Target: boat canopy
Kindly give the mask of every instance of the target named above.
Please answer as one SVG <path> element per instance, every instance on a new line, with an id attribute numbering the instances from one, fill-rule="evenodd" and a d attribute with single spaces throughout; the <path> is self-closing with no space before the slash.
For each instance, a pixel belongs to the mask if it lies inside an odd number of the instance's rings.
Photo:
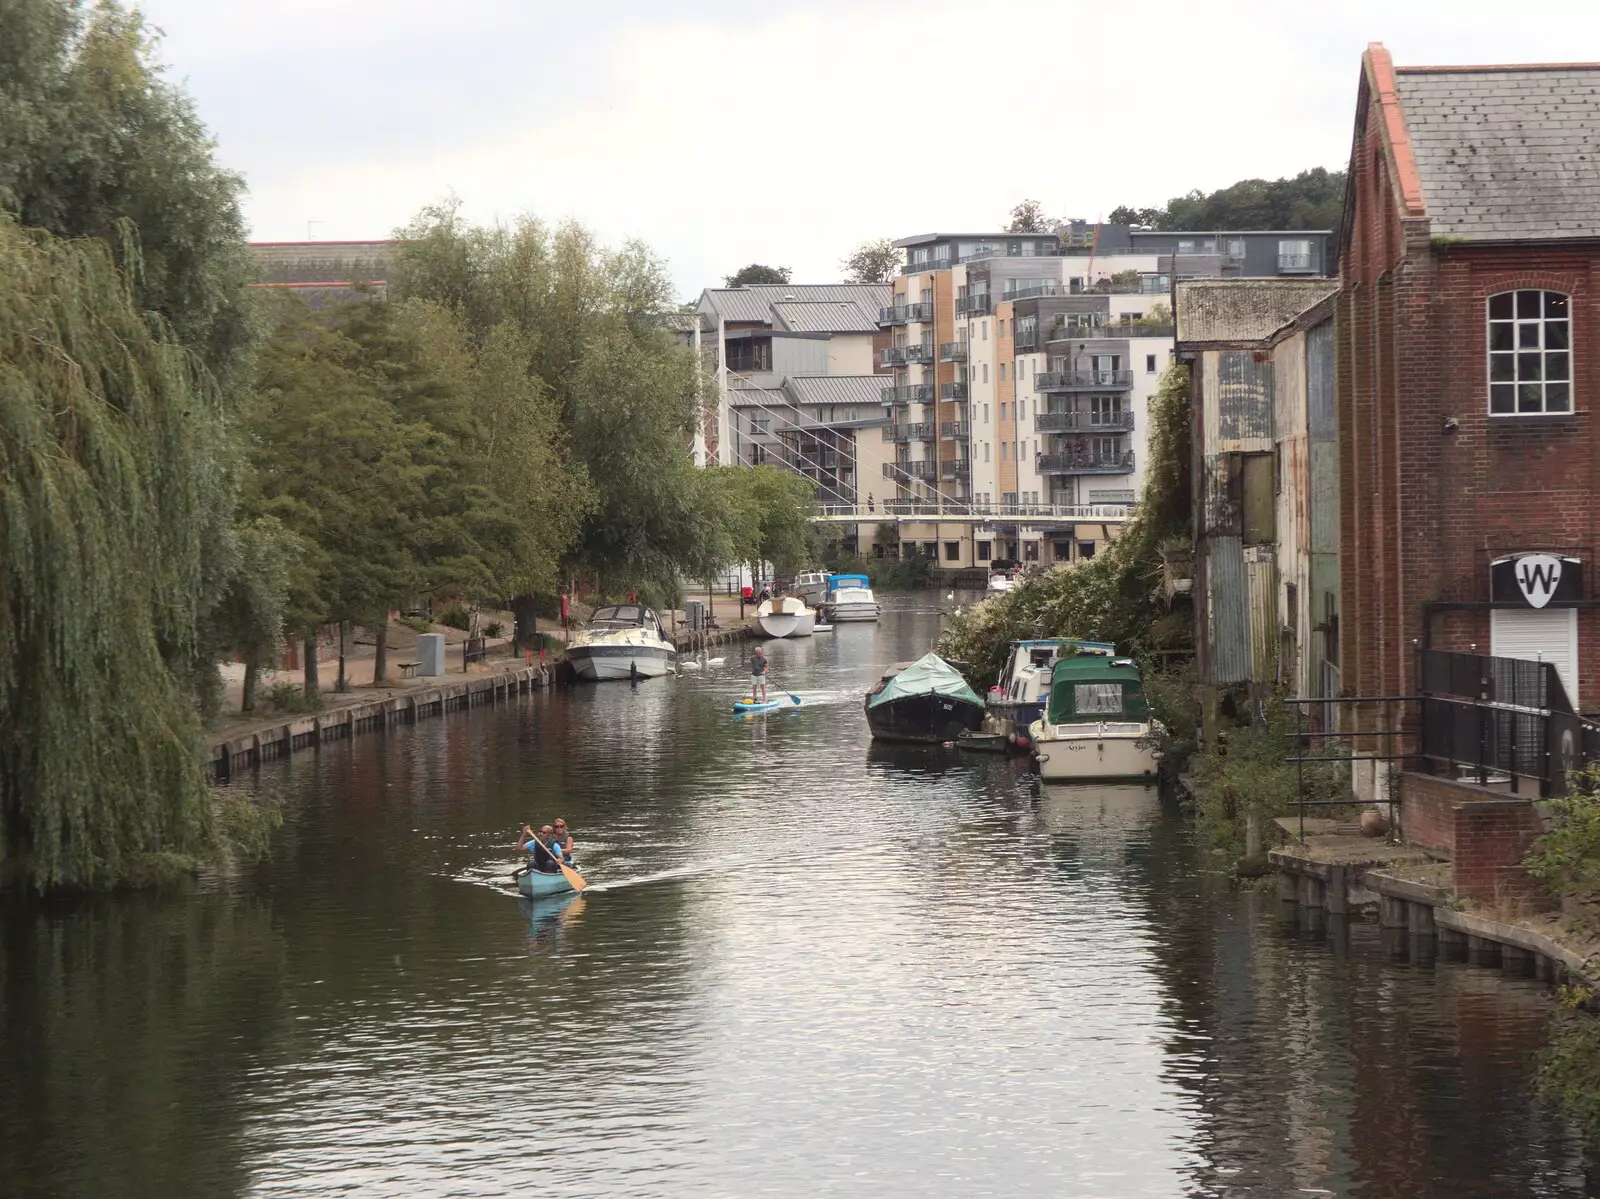
<path id="1" fill-rule="evenodd" d="M 961 674 L 942 658 L 931 652 L 892 676 L 885 682 L 881 689 L 869 698 L 868 707 L 875 707 L 885 702 L 910 696 L 934 693 L 953 696 L 981 705 L 983 701 L 971 688 Z"/>
<path id="2" fill-rule="evenodd" d="M 828 591 L 853 588 L 870 588 L 870 581 L 867 576 L 859 574 L 836 574 L 830 576 L 828 580 Z"/>
<path id="3" fill-rule="evenodd" d="M 1140 671 L 1131 660 L 1092 653 L 1064 657 L 1056 662 L 1052 675 L 1048 720 L 1053 725 L 1105 720 L 1145 722 L 1149 719 L 1147 702 L 1143 694 Z"/>

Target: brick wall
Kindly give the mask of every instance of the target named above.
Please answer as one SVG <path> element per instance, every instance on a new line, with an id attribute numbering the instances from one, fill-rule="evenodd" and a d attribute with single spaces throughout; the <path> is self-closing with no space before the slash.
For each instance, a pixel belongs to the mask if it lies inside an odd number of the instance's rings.
<path id="1" fill-rule="evenodd" d="M 1456 891 L 1463 897 L 1490 904 L 1517 903 L 1531 898 L 1534 888 L 1521 863 L 1542 828 L 1532 800 L 1506 796 L 1461 782 L 1408 772 L 1401 779 L 1403 831 L 1409 841 L 1452 853 Z"/>

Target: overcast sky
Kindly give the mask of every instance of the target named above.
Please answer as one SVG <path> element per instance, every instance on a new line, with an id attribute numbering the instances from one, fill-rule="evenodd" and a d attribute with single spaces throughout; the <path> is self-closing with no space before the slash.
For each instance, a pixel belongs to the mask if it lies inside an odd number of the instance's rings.
<path id="1" fill-rule="evenodd" d="M 1440 0 L 1351 0 L 1314 6 L 1277 0 L 1142 0 L 1134 4 L 984 0 L 620 0 L 591 4 L 506 0 L 145 0 L 141 7 L 166 34 L 160 55 L 195 98 L 227 164 L 247 176 L 246 214 L 256 240 L 385 237 L 424 204 L 455 192 L 472 218 L 489 222 L 523 213 L 580 219 L 610 241 L 639 236 L 666 257 L 684 298 L 752 260 L 793 268 L 797 281 L 833 281 L 849 248 L 872 236 L 997 228 L 1018 199 L 1037 197 L 1052 215 L 1097 218 L 1119 204 L 1157 204 L 1188 190 L 1346 162 L 1361 49 L 1383 40 L 1399 64 L 1600 59 L 1600 3 L 1549 0 L 1530 6 Z"/>

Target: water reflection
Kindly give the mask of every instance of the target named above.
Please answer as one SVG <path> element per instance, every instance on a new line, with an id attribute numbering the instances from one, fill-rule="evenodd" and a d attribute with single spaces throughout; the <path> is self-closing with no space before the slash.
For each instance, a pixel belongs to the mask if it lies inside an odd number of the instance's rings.
<path id="1" fill-rule="evenodd" d="M 248 785 L 280 793 L 290 813 L 269 863 L 197 901 L 126 901 L 0 913 L 0 1173 L 7 1195 L 498 1195 L 533 1184 L 549 1195 L 839 1194 L 1142 1196 L 1583 1196 L 1582 1159 L 1567 1128 L 1530 1096 L 1530 1074 L 1549 1005 L 1535 983 L 1453 963 L 1395 959 L 1371 924 L 1287 926 L 1271 893 L 1237 894 L 1194 843 L 1182 814 L 1146 788 L 1042 788 L 1014 759 L 869 742 L 859 699 L 887 665 L 924 652 L 938 619 L 925 610 L 770 648 L 774 678 L 805 699 L 800 709 L 738 721 L 729 708 L 746 682 L 737 655 L 677 678 L 543 695 L 341 745 L 278 766 Z M 507 892 L 513 829 L 559 816 L 570 822 L 592 890 L 530 903 Z"/>

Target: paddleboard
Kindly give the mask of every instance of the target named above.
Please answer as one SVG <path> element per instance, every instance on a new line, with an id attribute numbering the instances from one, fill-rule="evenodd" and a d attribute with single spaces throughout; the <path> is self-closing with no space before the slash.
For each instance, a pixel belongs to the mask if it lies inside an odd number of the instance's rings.
<path id="1" fill-rule="evenodd" d="M 735 701 L 733 707 L 736 712 L 761 712 L 773 710 L 789 703 L 788 699 L 773 699 L 759 703 L 748 700 Z"/>

